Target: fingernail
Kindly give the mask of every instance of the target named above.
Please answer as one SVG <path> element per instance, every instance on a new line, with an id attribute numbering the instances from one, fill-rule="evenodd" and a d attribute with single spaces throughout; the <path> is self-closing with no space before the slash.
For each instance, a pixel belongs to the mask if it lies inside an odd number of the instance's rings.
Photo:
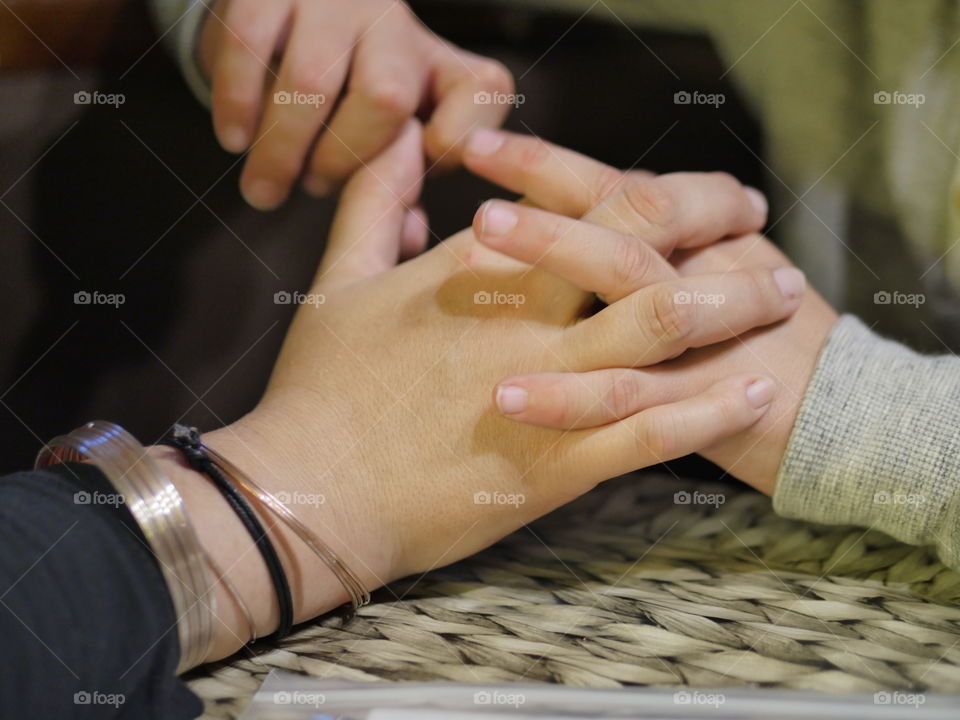
<path id="1" fill-rule="evenodd" d="M 248 144 L 247 135 L 244 129 L 237 125 L 231 125 L 226 127 L 219 133 L 219 137 L 221 144 L 226 151 L 233 153 L 239 153 L 244 151 Z"/>
<path id="2" fill-rule="evenodd" d="M 803 294 L 806 284 L 805 276 L 803 272 L 796 268 L 789 267 L 776 269 L 773 274 L 774 279 L 785 299 L 790 300 L 795 299 Z"/>
<path id="3" fill-rule="evenodd" d="M 315 197 L 325 197 L 329 195 L 332 189 L 331 183 L 327 180 L 318 176 L 306 176 L 303 181 L 303 186 L 307 193 Z"/>
<path id="4" fill-rule="evenodd" d="M 248 204 L 259 210 L 271 210 L 280 205 L 283 199 L 283 194 L 280 188 L 274 182 L 258 180 L 251 183 L 243 191 L 243 195 Z"/>
<path id="5" fill-rule="evenodd" d="M 768 202 L 765 196 L 758 190 L 752 187 L 746 187 L 745 189 L 747 196 L 758 212 L 764 216 L 767 215 L 769 208 Z"/>
<path id="6" fill-rule="evenodd" d="M 477 128 L 468 139 L 466 146 L 466 151 L 471 154 L 482 156 L 490 155 L 501 147 L 505 139 L 504 134 L 485 128 Z"/>
<path id="7" fill-rule="evenodd" d="M 526 409 L 528 402 L 528 392 L 523 388 L 515 386 L 498 386 L 496 396 L 496 402 L 501 413 L 507 415 L 520 413 Z"/>
<path id="8" fill-rule="evenodd" d="M 775 385 L 773 381 L 768 378 L 760 378 L 749 385 L 746 391 L 747 400 L 753 408 L 760 409 L 770 404 L 773 399 L 775 392 Z"/>
<path id="9" fill-rule="evenodd" d="M 501 236 L 506 234 L 512 230 L 518 224 L 518 216 L 508 205 L 500 203 L 488 203 L 484 210 L 482 217 L 481 229 L 481 233 L 486 236 Z"/>

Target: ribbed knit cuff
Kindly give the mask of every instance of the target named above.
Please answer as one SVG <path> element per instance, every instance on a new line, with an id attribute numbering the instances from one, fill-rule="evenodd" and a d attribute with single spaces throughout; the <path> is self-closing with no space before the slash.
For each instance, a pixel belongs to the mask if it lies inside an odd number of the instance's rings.
<path id="1" fill-rule="evenodd" d="M 899 344 L 877 336 L 852 316 L 843 316 L 832 332 L 807 390 L 780 471 L 774 495 L 774 509 L 783 516 L 828 524 L 851 524 L 875 528 L 907 543 L 935 545 L 943 563 L 960 570 L 960 359 L 954 356 L 922 356 Z"/>

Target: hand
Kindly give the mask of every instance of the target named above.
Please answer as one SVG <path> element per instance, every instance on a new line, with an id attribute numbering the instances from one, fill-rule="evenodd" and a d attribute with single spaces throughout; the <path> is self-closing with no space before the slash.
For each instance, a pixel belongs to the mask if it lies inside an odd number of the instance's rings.
<path id="1" fill-rule="evenodd" d="M 241 192 L 252 206 L 266 211 L 281 205 L 302 173 L 306 190 L 322 196 L 390 145 L 411 115 L 423 111 L 430 116 L 423 141 L 428 158 L 436 165 L 447 168 L 459 163 L 461 142 L 473 126 L 499 126 L 510 106 L 499 100 L 513 92 L 512 76 L 501 64 L 454 47 L 425 28 L 402 1 L 388 0 L 218 0 L 201 33 L 200 57 L 212 82 L 213 123 L 223 148 L 235 153 L 251 148 L 241 178 Z M 486 103 L 476 102 L 478 93 L 495 101 Z M 272 70 L 275 53 L 281 57 L 277 71 Z"/>
<path id="2" fill-rule="evenodd" d="M 665 175 L 657 178 L 630 176 L 572 152 L 529 137 L 478 131 L 468 146 L 464 161 L 471 170 L 527 197 L 535 204 L 564 215 L 584 218 L 583 224 L 528 208 L 513 208 L 523 218 L 509 235 L 491 236 L 482 232 L 483 207 L 477 214 L 480 241 L 502 253 L 539 266 L 585 289 L 616 298 L 650 281 L 691 274 L 736 272 L 752 265 L 785 266 L 789 261 L 764 238 L 751 232 L 741 220 L 750 216 L 731 194 L 716 193 L 716 188 L 737 184 L 730 176 Z M 651 402 L 669 402 L 702 389 L 732 371 L 765 372 L 777 380 L 778 388 L 770 413 L 745 431 L 703 450 L 702 454 L 761 491 L 772 495 L 780 464 L 817 357 L 838 316 L 813 290 L 806 292 L 799 310 L 785 321 L 749 332 L 729 341 L 691 352 L 676 360 L 641 370 L 620 368 L 591 373 L 525 374 L 502 379 L 499 392 L 526 393 L 528 403 L 522 412 L 506 414 L 517 421 L 548 427 L 599 427 L 632 414 Z M 701 230 L 711 227 L 710 218 L 738 230 L 741 237 L 701 247 L 711 241 Z M 731 295 L 715 295 L 729 311 L 731 304 L 749 314 L 748 286 Z M 781 270 L 780 280 L 787 288 L 801 279 Z M 692 319 L 707 310 L 693 302 L 685 310 Z M 675 271 L 653 254 L 651 248 L 673 260 Z M 766 204 L 751 191 L 750 197 L 759 207 Z M 597 404 L 596 397 L 609 398 L 607 403 Z"/>
<path id="3" fill-rule="evenodd" d="M 513 530 L 584 493 L 607 478 L 708 446 L 755 423 L 769 408 L 773 388 L 761 372 L 718 377 L 710 388 L 667 404 L 651 406 L 621 422 L 601 428 L 568 432 L 515 424 L 495 411 L 489 391 L 499 378 L 522 370 L 557 371 L 570 367 L 582 370 L 661 360 L 692 344 L 729 337 L 723 323 L 734 323 L 734 331 L 787 316 L 796 302 L 784 299 L 765 268 L 740 275 L 691 277 L 653 284 L 621 300 L 593 318 L 580 320 L 589 296 L 541 270 L 489 261 L 496 255 L 477 243 L 469 229 L 396 268 L 406 202 L 419 191 L 420 130 L 412 120 L 389 150 L 348 181 L 320 271 L 292 325 L 262 401 L 252 413 L 228 427 L 209 434 L 204 440 L 271 489 L 305 501 L 291 506 L 373 588 L 395 578 L 450 563 L 491 544 Z M 723 311 L 704 314 L 685 334 L 656 335 L 658 313 L 678 291 L 734 290 L 746 277 L 757 281 L 756 305 L 766 309 L 750 318 L 731 318 Z M 293 593 L 299 621 L 342 603 L 344 595 L 324 568 L 292 539 Z M 201 526 L 201 541 L 236 556 L 243 532 L 235 539 L 212 522 Z M 261 569 L 261 581 L 246 583 L 261 592 L 261 632 L 268 632 L 277 619 Z"/>

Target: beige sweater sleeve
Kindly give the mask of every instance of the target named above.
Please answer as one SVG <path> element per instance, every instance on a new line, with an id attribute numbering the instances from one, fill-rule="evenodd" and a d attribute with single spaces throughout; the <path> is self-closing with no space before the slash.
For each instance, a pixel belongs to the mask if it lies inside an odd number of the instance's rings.
<path id="1" fill-rule="evenodd" d="M 209 106 L 210 101 L 210 86 L 201 69 L 197 56 L 198 37 L 204 21 L 213 3 L 196 0 L 149 0 L 149 7 L 159 34 L 163 42 L 180 67 L 185 80 L 193 93 L 202 104 Z"/>
<path id="2" fill-rule="evenodd" d="M 844 316 L 833 330 L 806 393 L 782 464 L 774 496 L 774 509 L 782 515 L 827 524 L 852 524 L 878 529 L 906 543 L 934 545 L 943 563 L 960 570 L 960 358 L 953 356 L 922 356 L 899 344 L 875 335 L 853 316 Z"/>

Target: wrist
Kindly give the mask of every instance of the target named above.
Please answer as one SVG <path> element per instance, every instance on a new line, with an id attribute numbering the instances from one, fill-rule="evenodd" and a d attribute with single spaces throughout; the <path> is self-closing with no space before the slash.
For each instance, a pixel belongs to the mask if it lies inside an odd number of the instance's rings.
<path id="1" fill-rule="evenodd" d="M 371 541 L 370 524 L 361 515 L 366 503 L 344 491 L 350 480 L 342 473 L 330 476 L 330 481 L 317 482 L 323 470 L 311 471 L 320 458 L 334 457 L 333 450 L 320 450 L 327 443 L 311 444 L 309 454 L 302 453 L 289 439 L 303 436 L 303 425 L 293 421 L 290 412 L 276 413 L 261 408 L 232 425 L 204 435 L 203 442 L 218 452 L 277 498 L 358 576 L 366 589 L 371 590 L 391 578 L 390 553 L 383 552 L 383 545 Z M 266 568 L 247 531 L 208 478 L 190 468 L 177 450 L 160 445 L 149 450 L 180 491 L 203 546 L 250 609 L 259 638 L 274 631 L 279 621 L 279 606 Z M 303 622 L 347 603 L 349 594 L 335 575 L 295 533 L 257 501 L 253 504 L 283 563 L 293 598 L 295 622 Z M 217 595 L 220 618 L 216 622 L 216 640 L 207 661 L 235 653 L 250 637 L 246 617 L 221 582 L 214 589 Z M 314 427 L 331 427 L 315 421 Z"/>

